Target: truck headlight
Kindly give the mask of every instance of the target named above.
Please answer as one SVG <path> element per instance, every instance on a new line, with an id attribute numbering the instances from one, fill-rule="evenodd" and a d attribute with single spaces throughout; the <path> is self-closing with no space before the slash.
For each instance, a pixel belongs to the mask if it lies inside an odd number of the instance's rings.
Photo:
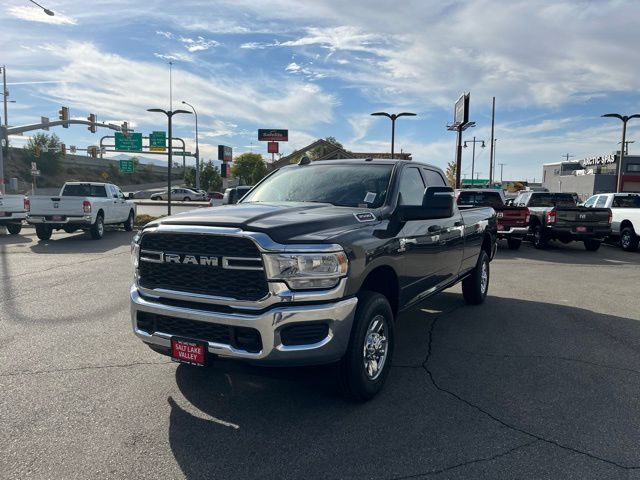
<path id="1" fill-rule="evenodd" d="M 329 288 L 334 287 L 342 277 L 346 276 L 348 268 L 348 261 L 345 252 L 338 252 L 334 253 L 290 253 L 264 254 L 264 262 L 268 280 L 284 280 L 293 290 Z"/>
<path id="2" fill-rule="evenodd" d="M 137 269 L 139 264 L 139 260 L 140 246 L 139 241 L 141 237 L 141 232 L 138 231 L 135 235 L 132 240 L 131 247 L 131 260 L 135 270 Z"/>

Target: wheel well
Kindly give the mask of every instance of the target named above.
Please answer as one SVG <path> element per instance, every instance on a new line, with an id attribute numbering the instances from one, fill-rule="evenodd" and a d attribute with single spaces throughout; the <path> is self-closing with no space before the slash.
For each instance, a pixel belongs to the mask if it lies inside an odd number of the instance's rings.
<path id="1" fill-rule="evenodd" d="M 492 258 L 492 239 L 491 234 L 487 233 L 485 233 L 483 240 L 482 247 L 481 247 L 487 254 L 490 259 Z"/>
<path id="2" fill-rule="evenodd" d="M 99 211 L 98 209 L 97 216 L 102 216 L 104 220 L 104 212 L 101 208 Z"/>
<path id="3" fill-rule="evenodd" d="M 620 231 L 622 231 L 622 229 L 629 227 L 633 230 L 633 226 L 630 220 L 625 220 L 621 222 L 620 227 Z"/>
<path id="4" fill-rule="evenodd" d="M 368 274 L 361 287 L 361 290 L 373 291 L 384 295 L 388 300 L 395 315 L 397 313 L 399 305 L 399 283 L 398 278 L 393 268 L 386 266 L 381 266 L 376 268 Z"/>

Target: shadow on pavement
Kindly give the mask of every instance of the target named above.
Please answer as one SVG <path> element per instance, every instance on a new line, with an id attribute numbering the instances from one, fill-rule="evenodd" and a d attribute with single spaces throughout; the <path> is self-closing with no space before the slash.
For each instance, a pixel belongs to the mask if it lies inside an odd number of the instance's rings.
<path id="1" fill-rule="evenodd" d="M 9 234 L 5 235 L 0 235 L 0 246 L 5 245 L 28 244 L 34 242 L 34 240 L 31 236 L 26 234 L 24 229 L 20 234 L 14 235 Z"/>
<path id="2" fill-rule="evenodd" d="M 103 253 L 130 244 L 135 232 L 127 232 L 122 230 L 106 229 L 103 239 L 97 240 L 93 240 L 88 232 L 86 233 L 80 231 L 69 234 L 62 232 L 54 232 L 50 240 L 46 241 L 41 241 L 34 236 L 34 243 L 30 246 L 30 250 L 34 253 L 41 254 L 67 254 L 90 253 Z"/>
<path id="3" fill-rule="evenodd" d="M 169 441 L 176 460 L 187 478 L 397 478 L 441 474 L 446 478 L 516 478 L 559 478 L 618 478 L 627 467 L 640 466 L 640 428 L 640 321 L 601 314 L 578 308 L 490 296 L 482 307 L 465 307 L 460 294 L 444 293 L 399 318 L 395 364 L 383 393 L 365 405 L 345 402 L 337 392 L 334 370 L 332 366 L 296 369 L 264 369 L 220 361 L 208 370 L 181 366 L 176 371 L 176 381 L 183 397 L 168 397 L 170 412 Z M 493 461 L 500 458 L 503 465 L 492 471 Z"/>

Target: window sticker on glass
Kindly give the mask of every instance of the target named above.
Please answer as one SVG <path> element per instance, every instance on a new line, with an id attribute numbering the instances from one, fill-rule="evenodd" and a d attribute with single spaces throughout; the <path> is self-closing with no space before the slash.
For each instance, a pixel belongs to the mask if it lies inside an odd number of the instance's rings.
<path id="1" fill-rule="evenodd" d="M 376 197 L 376 193 L 374 192 L 367 192 L 364 199 L 364 202 L 368 203 L 372 203 L 374 202 Z"/>

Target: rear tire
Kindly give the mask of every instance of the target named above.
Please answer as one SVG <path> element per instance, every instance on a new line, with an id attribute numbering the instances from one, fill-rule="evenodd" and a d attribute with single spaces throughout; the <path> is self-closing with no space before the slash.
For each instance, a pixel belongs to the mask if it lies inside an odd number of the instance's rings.
<path id="1" fill-rule="evenodd" d="M 549 240 L 544 231 L 543 227 L 540 225 L 535 225 L 533 232 L 533 244 L 536 249 L 545 249 L 548 245 Z"/>
<path id="2" fill-rule="evenodd" d="M 520 248 L 522 240 L 520 239 L 513 238 L 509 238 L 507 239 L 508 247 L 510 250 L 517 250 Z"/>
<path id="3" fill-rule="evenodd" d="M 124 222 L 124 229 L 129 232 L 133 230 L 134 226 L 135 218 L 133 210 L 129 212 L 128 220 Z"/>
<path id="4" fill-rule="evenodd" d="M 13 223 L 15 224 L 10 224 L 6 225 L 8 232 L 13 235 L 16 235 L 20 233 L 22 228 L 22 224 L 17 224 Z"/>
<path id="5" fill-rule="evenodd" d="M 184 196 L 183 201 L 188 202 L 192 201 L 191 200 L 191 198 L 189 197 L 185 197 Z"/>
<path id="6" fill-rule="evenodd" d="M 633 252 L 638 250 L 640 239 L 636 234 L 632 227 L 626 227 L 621 231 L 620 242 L 621 247 L 623 250 Z"/>
<path id="7" fill-rule="evenodd" d="M 586 250 L 589 251 L 596 251 L 600 248 L 601 242 L 596 240 L 588 239 L 590 240 L 584 240 L 584 245 Z"/>
<path id="8" fill-rule="evenodd" d="M 101 239 L 104 234 L 104 222 L 103 218 L 100 213 L 96 218 L 96 220 L 90 229 L 90 234 L 93 240 L 97 240 Z"/>
<path id="9" fill-rule="evenodd" d="M 475 305 L 483 303 L 487 295 L 489 286 L 490 275 L 489 258 L 485 251 L 481 250 L 476 266 L 470 275 L 462 281 L 462 290 L 464 299 L 468 304 Z"/>
<path id="10" fill-rule="evenodd" d="M 390 370 L 394 346 L 394 334 L 393 313 L 387 298 L 376 292 L 364 291 L 358 294 L 358 303 L 348 347 L 346 352 L 339 365 L 339 373 L 340 387 L 344 396 L 354 401 L 363 402 L 372 398 L 382 389 Z"/>
<path id="11" fill-rule="evenodd" d="M 49 225 L 43 224 L 37 224 L 36 227 L 36 234 L 39 239 L 43 241 L 46 241 L 50 239 L 52 235 L 52 229 Z"/>

